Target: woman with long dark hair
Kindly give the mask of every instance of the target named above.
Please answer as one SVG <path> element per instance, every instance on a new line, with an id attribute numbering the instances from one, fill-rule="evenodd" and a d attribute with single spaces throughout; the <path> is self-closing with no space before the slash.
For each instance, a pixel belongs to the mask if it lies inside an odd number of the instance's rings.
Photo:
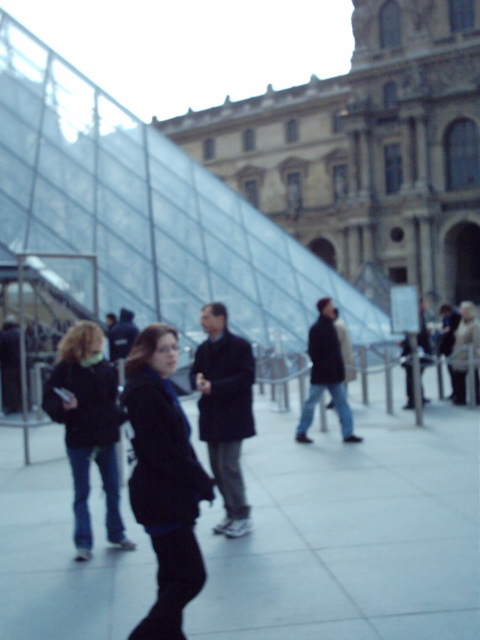
<path id="1" fill-rule="evenodd" d="M 75 520 L 74 541 L 77 550 L 75 560 L 86 561 L 90 559 L 93 545 L 93 537 L 88 507 L 90 463 L 94 460 L 99 468 L 106 497 L 106 523 L 108 540 L 123 550 L 134 550 L 136 545 L 127 538 L 119 507 L 120 501 L 119 475 L 115 447 L 120 435 L 120 424 L 125 419 L 117 405 L 117 372 L 113 365 L 104 360 L 102 349 L 104 335 L 100 326 L 90 321 L 81 321 L 67 331 L 58 345 L 57 363 L 45 387 L 42 406 L 53 420 L 66 425 L 66 445 L 74 482 L 74 510 Z"/>
<path id="2" fill-rule="evenodd" d="M 213 500 L 213 482 L 199 463 L 189 441 L 191 430 L 169 377 L 176 369 L 178 362 L 178 336 L 176 330 L 167 324 L 155 323 L 143 330 L 137 338 L 126 362 L 127 383 L 122 397 L 133 431 L 132 444 L 135 458 L 133 471 L 129 483 L 131 505 L 136 518 L 150 536 L 153 548 L 158 560 L 158 598 L 148 614 L 130 634 L 129 640 L 183 640 L 182 623 L 183 608 L 200 592 L 207 578 L 202 557 L 193 529 L 195 521 L 199 514 L 198 500 Z"/>

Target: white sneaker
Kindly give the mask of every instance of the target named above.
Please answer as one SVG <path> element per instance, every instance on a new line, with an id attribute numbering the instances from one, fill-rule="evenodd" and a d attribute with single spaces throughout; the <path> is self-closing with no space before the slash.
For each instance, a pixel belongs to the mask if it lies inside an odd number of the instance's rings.
<path id="1" fill-rule="evenodd" d="M 92 556 L 91 551 L 90 549 L 84 548 L 77 548 L 75 557 L 75 561 L 80 562 L 84 562 L 90 560 Z"/>
<path id="2" fill-rule="evenodd" d="M 227 516 L 225 516 L 223 520 L 215 526 L 214 526 L 212 530 L 215 535 L 218 535 L 225 534 L 227 529 L 233 521 L 233 519 Z"/>
<path id="3" fill-rule="evenodd" d="M 231 524 L 226 528 L 225 533 L 226 537 L 231 538 L 236 538 L 241 537 L 250 533 L 253 529 L 253 522 L 249 517 L 244 519 L 238 519 L 232 520 Z"/>

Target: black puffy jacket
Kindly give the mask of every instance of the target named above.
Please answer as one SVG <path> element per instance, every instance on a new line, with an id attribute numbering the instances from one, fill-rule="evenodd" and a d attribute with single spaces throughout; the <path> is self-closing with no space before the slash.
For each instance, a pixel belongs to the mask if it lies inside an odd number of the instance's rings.
<path id="1" fill-rule="evenodd" d="M 70 364 L 64 361 L 59 362 L 55 367 L 45 386 L 43 397 L 42 407 L 55 422 L 65 423 L 66 429 L 66 446 L 72 448 L 107 446 L 119 440 L 119 426 L 123 420 L 121 412 L 116 403 L 117 393 L 117 372 L 115 366 L 103 360 L 97 364 L 89 367 L 83 367 L 79 364 Z M 54 387 L 66 388 L 74 393 L 78 402 L 78 408 L 67 411 L 63 409 L 62 401 L 53 390 Z"/>

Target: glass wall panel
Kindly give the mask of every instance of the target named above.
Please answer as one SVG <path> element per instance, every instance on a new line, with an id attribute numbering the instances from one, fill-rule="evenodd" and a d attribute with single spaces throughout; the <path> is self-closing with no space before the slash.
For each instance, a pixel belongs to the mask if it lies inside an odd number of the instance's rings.
<path id="1" fill-rule="evenodd" d="M 69 199 L 65 194 L 43 179 L 37 178 L 33 207 L 33 212 L 38 219 L 44 221 L 58 236 L 66 241 L 70 247 L 74 247 L 80 253 L 91 253 L 93 249 L 93 233 L 94 229 L 92 215 Z"/>
<path id="2" fill-rule="evenodd" d="M 8 108 L 10 112 L 35 129 L 39 128 L 40 121 L 43 111 L 43 90 L 41 85 L 22 78 L 16 78 L 8 72 L 5 72 L 0 75 L 0 100 Z"/>
<path id="3" fill-rule="evenodd" d="M 41 82 L 44 76 L 47 60 L 48 50 L 30 37 L 24 30 L 11 23 L 10 23 L 2 34 L 2 39 L 6 44 L 6 50 L 7 62 L 8 68 L 14 68 L 16 72 L 25 77 L 36 82 Z"/>
<path id="4" fill-rule="evenodd" d="M 242 218 L 242 223 L 248 234 L 252 235 L 282 257 L 286 256 L 287 241 L 296 242 L 278 226 L 263 215 L 259 215 L 259 212 L 250 205 L 243 197 L 240 201 L 240 206 Z"/>
<path id="5" fill-rule="evenodd" d="M 249 253 L 246 241 L 246 235 L 244 229 L 236 223 L 234 219 L 225 216 L 224 211 L 217 207 L 210 201 L 199 196 L 198 201 L 201 223 L 208 235 L 214 235 L 228 246 L 231 250 L 240 255 L 247 260 L 249 259 Z"/>
<path id="6" fill-rule="evenodd" d="M 20 205 L 28 207 L 32 188 L 33 178 L 33 171 L 23 163 L 13 156 L 5 149 L 0 146 L 0 173 L 1 177 L 0 188 L 4 194 L 8 195 Z"/>
<path id="7" fill-rule="evenodd" d="M 101 269 L 99 269 L 98 277 L 100 318 L 103 319 L 107 313 L 112 312 L 118 315 L 121 308 L 127 308 L 135 313 L 134 323 L 141 329 L 152 322 L 158 320 L 154 307 L 150 306 L 144 301 L 136 297 L 132 297 L 132 293 L 121 285 L 118 281 L 113 278 Z"/>
<path id="8" fill-rule="evenodd" d="M 5 145 L 24 162 L 29 164 L 33 164 L 38 136 L 38 132 L 36 132 L 25 123 L 21 121 L 1 104 L 2 96 L 0 82 L 0 144 Z"/>
<path id="9" fill-rule="evenodd" d="M 269 249 L 254 236 L 252 234 L 248 239 L 250 246 L 253 266 L 264 274 L 270 279 L 279 287 L 296 296 L 297 292 L 296 275 L 292 269 L 290 264 Z"/>
<path id="10" fill-rule="evenodd" d="M 147 211 L 147 186 L 144 180 L 134 175 L 126 166 L 121 163 L 116 161 L 113 157 L 101 150 L 100 149 L 99 154 L 98 174 L 101 181 L 107 185 L 127 202 L 142 211 Z"/>
<path id="11" fill-rule="evenodd" d="M 160 230 L 155 229 L 155 241 L 158 259 L 158 266 L 161 271 L 169 275 L 173 280 L 177 282 L 178 286 L 188 291 L 190 295 L 195 296 L 201 300 L 208 298 L 210 294 L 206 264 L 187 252 L 177 243 L 173 241 Z"/>
<path id="12" fill-rule="evenodd" d="M 154 284 L 152 263 L 141 253 L 133 250 L 131 246 L 115 235 L 102 225 L 99 225 L 97 235 L 97 253 L 100 267 L 113 277 L 120 281 L 125 290 L 130 291 L 135 300 L 142 300 L 151 308 L 155 308 Z"/>
<path id="13" fill-rule="evenodd" d="M 187 214 L 190 219 L 198 219 L 196 194 L 191 185 L 185 182 L 173 173 L 154 160 L 150 160 L 150 182 L 154 193 L 158 193 Z"/>
<path id="14" fill-rule="evenodd" d="M 241 291 L 253 301 L 259 303 L 256 284 L 254 274 L 250 264 L 245 260 L 233 253 L 230 247 L 218 241 L 212 236 L 206 234 L 205 239 L 206 250 L 208 258 L 208 264 L 211 269 L 222 275 L 225 280 L 229 281 L 233 290 L 237 289 Z"/>
<path id="15" fill-rule="evenodd" d="M 200 258 L 203 258 L 204 254 L 202 242 L 202 237 L 203 231 L 198 223 L 194 221 L 178 208 L 170 201 L 161 196 L 157 191 L 152 191 L 154 223 L 156 227 L 178 242 L 183 247 Z M 185 189 L 191 192 L 193 197 L 193 192 L 189 189 Z"/>
<path id="16" fill-rule="evenodd" d="M 145 214 L 130 206 L 109 189 L 99 186 L 98 191 L 98 219 L 111 230 L 111 232 L 119 236 L 129 246 L 150 260 L 152 250 L 150 232 L 150 223 Z"/>
<path id="17" fill-rule="evenodd" d="M 38 169 L 48 180 L 52 182 L 61 190 L 85 209 L 91 212 L 94 212 L 94 196 L 95 184 L 94 177 L 91 173 L 87 173 L 77 162 L 70 159 L 63 151 L 52 145 L 47 141 L 44 141 L 40 149 Z"/>
<path id="18" fill-rule="evenodd" d="M 0 190 L 0 241 L 9 247 L 13 251 L 21 251 L 23 247 L 27 226 L 28 216 L 25 208 L 16 204 Z M 3 188 L 3 178 L 0 183 Z"/>
<path id="19" fill-rule="evenodd" d="M 156 160 L 162 164 L 163 169 L 167 168 L 171 172 L 186 182 L 191 183 L 193 174 L 193 160 L 169 140 L 163 136 L 157 134 L 159 132 L 152 127 L 147 127 L 147 143 L 149 156 L 151 161 Z M 151 169 L 152 175 L 155 171 Z"/>
<path id="20" fill-rule="evenodd" d="M 194 186 L 201 195 L 208 201 L 222 211 L 224 214 L 234 218 L 237 223 L 240 223 L 239 214 L 239 196 L 232 190 L 225 187 L 221 180 L 209 172 L 200 165 L 196 163 L 194 165 Z"/>

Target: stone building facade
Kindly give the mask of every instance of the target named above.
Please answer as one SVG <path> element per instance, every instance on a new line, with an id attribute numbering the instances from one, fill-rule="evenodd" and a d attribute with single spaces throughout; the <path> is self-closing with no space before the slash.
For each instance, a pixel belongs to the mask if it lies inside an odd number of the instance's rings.
<path id="1" fill-rule="evenodd" d="M 323 81 L 312 75 L 310 83 L 275 92 L 270 85 L 264 95 L 233 102 L 227 97 L 223 105 L 163 121 L 153 118 L 153 124 L 195 158 L 352 282 L 366 262 L 376 263 L 394 282 L 417 284 L 424 297 L 432 302 L 471 299 L 480 304 L 480 0 L 353 0 L 352 26 L 355 42 L 350 73 Z"/>

